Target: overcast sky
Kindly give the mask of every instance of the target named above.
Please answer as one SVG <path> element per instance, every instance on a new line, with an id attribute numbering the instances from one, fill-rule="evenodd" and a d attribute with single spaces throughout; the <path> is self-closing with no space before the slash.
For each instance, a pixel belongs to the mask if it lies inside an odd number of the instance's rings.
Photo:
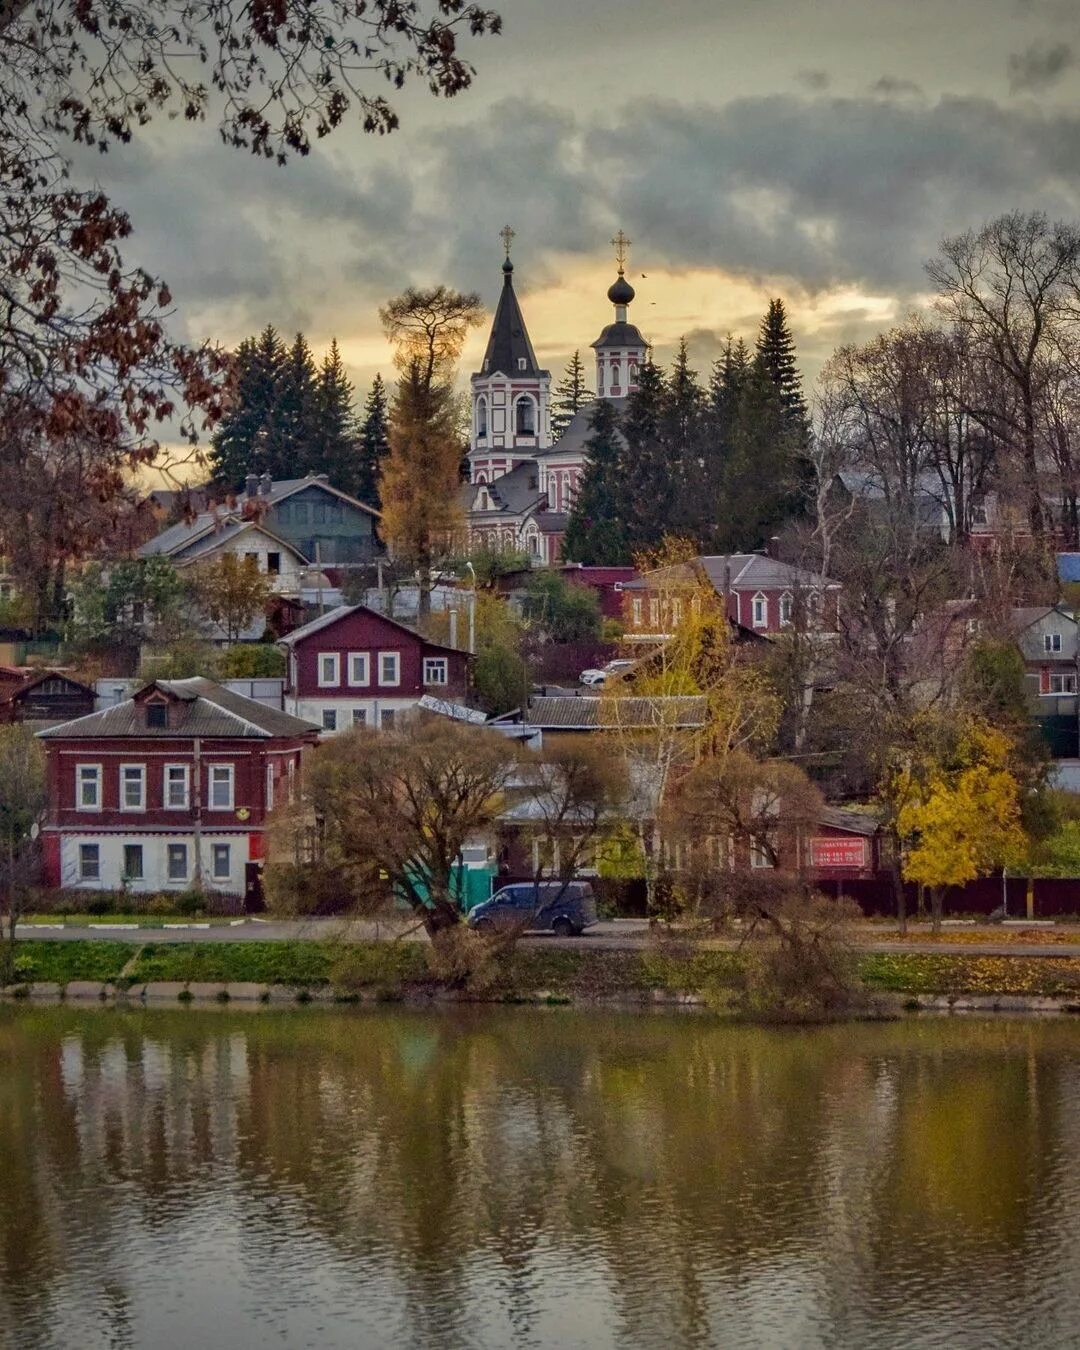
<path id="1" fill-rule="evenodd" d="M 609 238 L 620 226 L 634 240 L 629 273 L 639 295 L 631 313 L 664 361 L 684 333 L 698 368 L 706 369 L 728 330 L 751 339 L 770 295 L 785 297 L 808 378 L 837 344 L 867 337 L 925 299 L 923 264 L 941 237 L 1017 207 L 1080 219 L 1080 4 L 1067 0 L 514 0 L 486 0 L 504 14 L 504 34 L 471 45 L 478 76 L 472 90 L 447 104 L 416 90 L 402 99 L 402 129 L 382 140 L 345 128 L 309 157 L 280 168 L 222 147 L 213 128 L 160 124 L 140 143 L 78 166 L 104 185 L 133 218 L 132 258 L 169 281 L 177 303 L 176 331 L 233 344 L 270 321 L 288 334 L 301 327 L 319 352 L 336 334 L 362 397 L 376 369 L 391 371 L 375 308 L 411 282 L 438 280 L 497 299 L 503 223 L 514 226 L 516 279 L 535 347 L 557 375 L 575 346 L 585 350 L 611 316 L 604 292 L 615 274 Z M 472 370 L 487 334 L 478 334 L 465 356 Z"/>

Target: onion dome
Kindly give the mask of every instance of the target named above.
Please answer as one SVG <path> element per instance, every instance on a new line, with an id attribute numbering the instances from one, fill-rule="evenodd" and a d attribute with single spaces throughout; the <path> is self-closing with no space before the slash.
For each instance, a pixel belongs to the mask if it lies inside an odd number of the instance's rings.
<path id="1" fill-rule="evenodd" d="M 618 306 L 627 306 L 635 299 L 635 290 L 626 279 L 621 269 L 617 279 L 608 290 L 607 295 L 610 302 Z"/>

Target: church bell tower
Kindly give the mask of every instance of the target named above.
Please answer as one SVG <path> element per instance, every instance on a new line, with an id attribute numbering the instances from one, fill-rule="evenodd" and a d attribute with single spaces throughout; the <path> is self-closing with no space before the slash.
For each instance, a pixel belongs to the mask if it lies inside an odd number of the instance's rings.
<path id="1" fill-rule="evenodd" d="M 621 229 L 612 241 L 618 268 L 617 278 L 606 294 L 615 308 L 615 321 L 607 326 L 592 346 L 596 354 L 596 389 L 598 397 L 616 400 L 624 398 L 637 387 L 637 371 L 647 358 L 648 346 L 637 327 L 628 321 L 628 309 L 635 297 L 635 290 L 625 278 L 625 267 L 631 242 Z"/>

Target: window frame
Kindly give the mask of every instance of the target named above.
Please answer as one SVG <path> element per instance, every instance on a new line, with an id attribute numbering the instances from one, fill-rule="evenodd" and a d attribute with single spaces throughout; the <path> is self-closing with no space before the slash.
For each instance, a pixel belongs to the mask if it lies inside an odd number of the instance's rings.
<path id="1" fill-rule="evenodd" d="M 321 729 L 325 732 L 335 732 L 338 730 L 337 721 L 337 708 L 323 708 L 321 711 Z"/>
<path id="2" fill-rule="evenodd" d="M 146 875 L 145 868 L 145 849 L 143 843 L 123 843 L 122 848 L 122 879 L 123 883 L 145 880 Z M 139 866 L 138 872 L 130 871 L 128 865 L 129 852 L 138 852 Z"/>
<path id="3" fill-rule="evenodd" d="M 751 625 L 753 629 L 767 628 L 769 620 L 768 615 L 768 596 L 759 590 L 751 599 Z M 758 615 L 759 604 L 761 613 L 760 620 Z"/>
<path id="4" fill-rule="evenodd" d="M 266 812 L 272 811 L 274 806 L 275 786 L 274 764 L 272 760 L 268 760 L 265 765 L 264 808 Z"/>
<path id="5" fill-rule="evenodd" d="M 1051 671 L 1048 675 L 1049 687 L 1047 691 L 1047 696 L 1061 697 L 1074 696 L 1077 691 L 1077 678 L 1075 672 L 1065 672 Z M 1063 687 L 1054 688 L 1055 681 Z"/>
<path id="6" fill-rule="evenodd" d="M 642 597 L 632 597 L 631 603 L 632 627 L 643 627 L 643 612 L 644 606 Z"/>
<path id="7" fill-rule="evenodd" d="M 340 686 L 341 676 L 341 656 L 340 652 L 319 651 L 317 655 L 317 684 L 319 688 L 336 688 Z M 324 679 L 324 661 L 332 662 L 333 678 L 329 680 Z"/>
<path id="8" fill-rule="evenodd" d="M 76 809 L 85 812 L 101 812 L 103 808 L 103 765 L 99 763 L 76 763 L 75 784 Z M 82 789 L 83 783 L 82 774 L 83 770 L 93 770 L 95 789 L 95 800 L 93 804 L 85 804 L 82 799 Z"/>
<path id="9" fill-rule="evenodd" d="M 232 879 L 231 843 L 225 842 L 213 842 L 211 846 L 211 878 L 215 881 L 228 881 Z M 218 857 L 222 850 L 227 863 L 226 869 L 222 872 L 218 867 Z"/>
<path id="10" fill-rule="evenodd" d="M 1062 634 L 1057 631 L 1050 633 L 1044 633 L 1044 651 L 1048 654 L 1059 654 L 1062 650 Z"/>
<path id="11" fill-rule="evenodd" d="M 207 766 L 207 809 L 213 811 L 233 811 L 235 807 L 235 765 L 230 762 L 223 762 L 215 763 L 211 762 Z M 214 802 L 215 773 L 220 770 L 224 770 L 228 774 L 229 798 L 227 805 Z"/>
<path id="12" fill-rule="evenodd" d="M 186 810 L 190 808 L 191 802 L 191 766 L 184 763 L 166 763 L 162 769 L 162 804 L 164 810 Z M 170 781 L 170 774 L 178 769 L 183 775 L 183 801 L 175 804 L 171 799 L 170 789 L 172 785 Z"/>
<path id="13" fill-rule="evenodd" d="M 781 627 L 790 627 L 793 621 L 794 609 L 794 595 L 791 591 L 786 591 L 780 595 L 778 607 L 779 611 L 779 620 Z"/>
<path id="14" fill-rule="evenodd" d="M 174 841 L 166 843 L 166 883 L 185 883 L 189 880 L 191 872 L 189 851 L 187 843 Z M 173 874 L 173 856 L 174 850 L 182 851 L 183 863 L 183 871 L 178 875 Z"/>
<path id="15" fill-rule="evenodd" d="M 352 719 L 351 723 L 353 727 L 368 725 L 368 716 L 367 709 L 363 708 L 352 708 Z"/>
<path id="16" fill-rule="evenodd" d="M 347 655 L 347 685 L 354 688 L 361 687 L 365 688 L 370 686 L 371 680 L 371 651 L 349 651 Z M 355 677 L 355 664 L 362 664 L 363 678 Z"/>
<path id="17" fill-rule="evenodd" d="M 78 877 L 80 881 L 101 881 L 101 862 L 100 843 L 80 842 L 78 846 L 77 860 L 78 866 Z M 87 871 L 85 853 L 89 850 L 93 850 L 93 872 Z"/>
<path id="18" fill-rule="evenodd" d="M 449 683 L 449 662 L 447 657 L 423 657 L 423 685 L 430 686 L 446 687 Z M 438 667 L 441 672 L 441 678 L 433 678 L 430 672 L 430 667 Z"/>
<path id="19" fill-rule="evenodd" d="M 399 687 L 401 683 L 401 652 L 397 650 L 381 650 L 378 654 L 378 686 L 383 687 Z M 392 678 L 386 675 L 384 669 L 384 663 L 388 660 L 393 660 L 394 673 Z"/>
<path id="20" fill-rule="evenodd" d="M 128 762 L 119 764 L 119 811 L 129 813 L 144 813 L 147 809 L 147 767 L 145 763 Z M 127 788 L 128 782 L 127 775 L 129 770 L 137 771 L 140 791 L 138 804 L 133 805 L 127 801 Z"/>

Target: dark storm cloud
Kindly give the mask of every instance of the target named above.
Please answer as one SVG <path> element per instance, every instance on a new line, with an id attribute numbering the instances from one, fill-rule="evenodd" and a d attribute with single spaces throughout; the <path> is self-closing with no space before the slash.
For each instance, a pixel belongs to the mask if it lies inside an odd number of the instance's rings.
<path id="1" fill-rule="evenodd" d="M 828 72 L 822 69 L 802 69 L 796 75 L 797 82 L 807 89 L 814 91 L 823 91 L 827 89 L 831 82 Z"/>
<path id="2" fill-rule="evenodd" d="M 1062 75 L 1077 64 L 1076 54 L 1068 43 L 1060 42 L 1052 44 L 1034 43 L 1021 52 L 1012 54 L 1008 57 L 1007 68 L 1010 81 L 1010 89 L 1014 92 L 1036 92 L 1047 88 L 1060 79 Z"/>
<path id="3" fill-rule="evenodd" d="M 922 263 L 944 233 L 961 230 L 1008 209 L 1042 207 L 1053 215 L 1076 214 L 1080 192 L 1080 119 L 1006 110 L 988 100 L 947 98 L 933 105 L 872 99 L 805 99 L 777 96 L 735 100 L 720 108 L 637 102 L 614 124 L 590 134 L 587 144 L 598 181 L 610 187 L 610 201 L 620 220 L 667 265 L 715 267 L 753 277 L 787 276 L 813 289 L 847 282 L 901 292 L 922 284 Z"/>
<path id="4" fill-rule="evenodd" d="M 894 97 L 907 95 L 914 96 L 921 96 L 923 92 L 922 87 L 914 81 L 889 75 L 883 75 L 870 86 L 870 92 L 889 97 Z"/>

